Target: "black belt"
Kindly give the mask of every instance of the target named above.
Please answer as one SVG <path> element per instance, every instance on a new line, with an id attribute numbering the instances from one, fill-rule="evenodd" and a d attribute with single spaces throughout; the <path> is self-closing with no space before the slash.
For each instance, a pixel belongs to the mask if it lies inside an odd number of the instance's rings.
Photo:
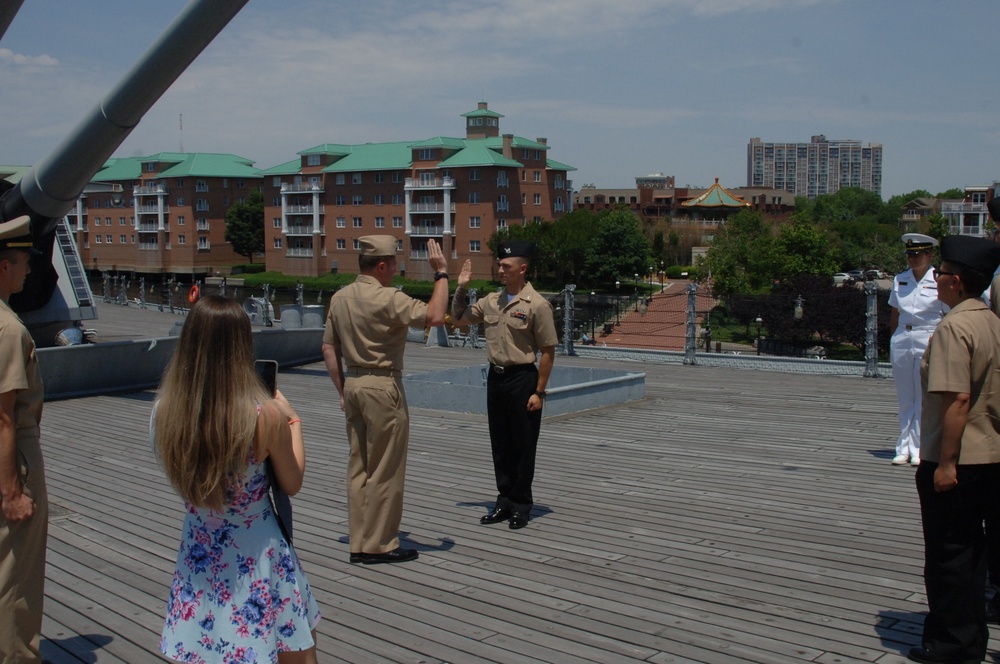
<path id="1" fill-rule="evenodd" d="M 536 369 L 535 363 L 528 363 L 526 364 L 504 366 L 490 364 L 490 369 L 492 373 L 505 375 L 518 372 Z"/>

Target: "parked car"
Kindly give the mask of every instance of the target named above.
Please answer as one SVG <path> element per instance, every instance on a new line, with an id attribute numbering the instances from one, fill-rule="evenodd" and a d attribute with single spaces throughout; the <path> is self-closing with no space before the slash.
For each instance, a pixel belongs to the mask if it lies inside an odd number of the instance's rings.
<path id="1" fill-rule="evenodd" d="M 834 285 L 849 285 L 853 283 L 854 279 L 851 275 L 847 273 L 842 272 L 840 273 L 834 273 L 833 278 Z"/>
<path id="2" fill-rule="evenodd" d="M 851 276 L 855 281 L 863 281 L 865 277 L 864 276 L 864 272 L 860 269 L 847 270 L 847 274 Z"/>
<path id="3" fill-rule="evenodd" d="M 877 269 L 870 269 L 865 272 L 866 279 L 870 280 L 883 279 L 887 278 L 887 274 L 881 270 Z"/>

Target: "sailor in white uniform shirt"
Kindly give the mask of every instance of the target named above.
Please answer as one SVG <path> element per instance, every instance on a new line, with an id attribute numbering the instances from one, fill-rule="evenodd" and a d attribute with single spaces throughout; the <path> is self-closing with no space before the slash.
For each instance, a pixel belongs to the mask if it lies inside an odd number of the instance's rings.
<path id="1" fill-rule="evenodd" d="M 890 328 L 891 332 L 890 353 L 899 407 L 898 415 L 901 432 L 897 442 L 892 465 L 919 464 L 921 408 L 921 391 L 920 362 L 934 330 L 948 308 L 937 297 L 937 286 L 932 265 L 934 247 L 939 241 L 929 236 L 913 233 L 903 235 L 909 269 L 895 276 L 889 300 L 891 311 Z"/>

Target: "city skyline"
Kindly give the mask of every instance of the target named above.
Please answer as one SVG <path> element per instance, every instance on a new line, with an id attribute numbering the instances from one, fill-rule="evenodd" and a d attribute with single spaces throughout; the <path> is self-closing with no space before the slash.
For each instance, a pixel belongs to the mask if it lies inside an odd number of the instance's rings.
<path id="1" fill-rule="evenodd" d="M 502 131 L 549 141 L 552 157 L 579 170 L 569 174 L 576 189 L 590 182 L 601 188 L 633 187 L 635 177 L 657 172 L 675 176 L 677 185 L 709 186 L 717 176 L 727 188 L 746 185 L 746 145 L 755 136 L 766 142 L 807 142 L 812 135 L 884 145 L 883 198 L 917 189 L 940 190 L 999 181 L 1000 115 L 988 79 L 992 37 L 986 17 L 995 6 L 986 0 L 949 4 L 936 0 L 876 4 L 851 0 L 636 0 L 611 4 L 596 0 L 510 1 L 478 5 L 436 0 L 417 4 L 379 0 L 363 4 L 317 0 L 255 0 L 249 3 L 150 111 L 115 155 L 136 156 L 172 151 L 233 153 L 250 159 L 262 170 L 295 158 L 297 153 L 322 143 L 384 142 L 464 135 L 463 114 L 482 101 L 504 116 Z M 26 0 L 0 43 L 0 107 L 8 121 L 0 163 L 27 166 L 46 156 L 117 81 L 187 3 L 180 0 L 160 0 L 150 5 L 108 0 L 98 4 L 48 0 Z"/>

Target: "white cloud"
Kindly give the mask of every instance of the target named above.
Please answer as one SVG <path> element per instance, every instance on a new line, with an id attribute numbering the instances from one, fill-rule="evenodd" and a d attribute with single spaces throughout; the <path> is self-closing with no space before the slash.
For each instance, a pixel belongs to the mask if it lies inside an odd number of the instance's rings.
<path id="1" fill-rule="evenodd" d="M 40 66 L 45 67 L 59 65 L 58 60 L 48 55 L 44 55 L 31 56 L 15 53 L 9 49 L 4 48 L 0 48 L 0 64 L 11 64 L 17 66 Z"/>

